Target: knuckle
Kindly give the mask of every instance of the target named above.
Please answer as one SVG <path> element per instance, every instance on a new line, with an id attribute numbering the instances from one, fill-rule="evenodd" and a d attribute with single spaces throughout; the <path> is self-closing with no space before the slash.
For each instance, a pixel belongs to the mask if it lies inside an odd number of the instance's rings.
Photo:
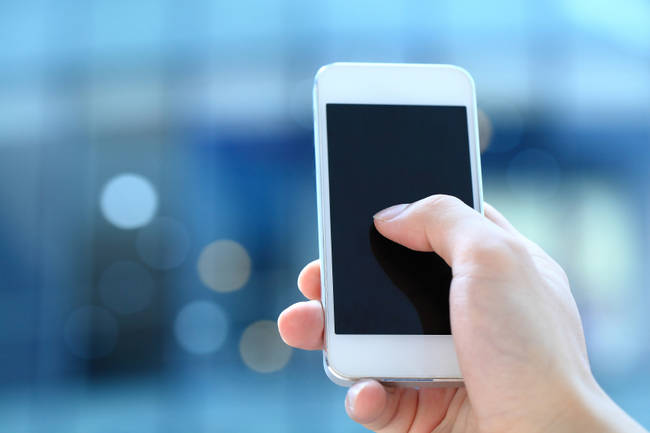
<path id="1" fill-rule="evenodd" d="M 466 252 L 466 260 L 479 264 L 488 264 L 499 268 L 508 267 L 527 254 L 527 251 L 524 244 L 512 236 L 488 236 L 475 242 Z"/>
<path id="2" fill-rule="evenodd" d="M 434 194 L 422 200 L 422 205 L 428 209 L 444 209 L 454 207 L 458 205 L 461 201 L 457 198 L 452 196 L 441 194 Z"/>

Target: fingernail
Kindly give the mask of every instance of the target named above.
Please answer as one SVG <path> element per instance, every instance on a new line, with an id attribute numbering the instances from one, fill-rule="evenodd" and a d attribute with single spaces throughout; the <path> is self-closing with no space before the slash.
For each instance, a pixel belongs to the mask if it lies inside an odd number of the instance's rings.
<path id="1" fill-rule="evenodd" d="M 383 221 L 387 221 L 392 219 L 396 217 L 408 208 L 409 204 L 399 204 L 387 208 L 375 214 L 373 218 Z"/>

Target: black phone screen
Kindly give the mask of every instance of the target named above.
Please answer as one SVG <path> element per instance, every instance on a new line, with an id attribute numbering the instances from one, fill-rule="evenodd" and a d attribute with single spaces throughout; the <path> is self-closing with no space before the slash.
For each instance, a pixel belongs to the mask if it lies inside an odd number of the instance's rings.
<path id="1" fill-rule="evenodd" d="M 329 182 L 335 334 L 385 334 L 450 335 L 449 307 L 450 267 L 435 253 L 412 251 L 381 236 L 374 227 L 372 215 L 388 206 L 413 202 L 431 195 L 441 193 L 456 196 L 470 206 L 474 207 L 470 160 L 467 113 L 466 106 L 452 106 L 326 104 Z"/>

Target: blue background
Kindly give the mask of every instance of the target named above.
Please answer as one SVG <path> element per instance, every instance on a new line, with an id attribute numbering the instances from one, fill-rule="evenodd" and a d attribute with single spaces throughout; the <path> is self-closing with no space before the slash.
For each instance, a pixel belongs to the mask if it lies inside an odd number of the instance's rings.
<path id="1" fill-rule="evenodd" d="M 319 66 L 334 61 L 453 63 L 468 69 L 476 80 L 481 121 L 484 196 L 527 235 L 542 245 L 566 268 L 583 317 L 594 374 L 613 399 L 645 426 L 650 428 L 650 320 L 650 169 L 650 3 L 644 0 L 612 1 L 453 0 L 396 2 L 372 1 L 112 1 L 4 1 L 0 6 L 0 431 L 19 432 L 363 431 L 344 416 L 344 390 L 330 383 L 323 374 L 320 353 L 288 350 L 268 325 L 285 306 L 300 299 L 294 283 L 301 266 L 318 255 L 311 104 L 312 77 Z"/>

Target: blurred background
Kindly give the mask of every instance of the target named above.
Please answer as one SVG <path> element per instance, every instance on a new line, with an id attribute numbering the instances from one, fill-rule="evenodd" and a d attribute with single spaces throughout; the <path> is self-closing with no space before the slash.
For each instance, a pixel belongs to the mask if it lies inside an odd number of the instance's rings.
<path id="1" fill-rule="evenodd" d="M 335 61 L 451 63 L 466 67 L 475 78 L 479 103 L 485 199 L 495 205 L 520 229 L 543 246 L 567 269 L 583 318 L 595 376 L 616 402 L 650 428 L 650 89 L 650 5 L 648 1 L 565 0 L 429 1 L 183 1 L 9 1 L 0 3 L 0 432 L 356 432 L 364 430 L 347 419 L 343 407 L 344 389 L 331 384 L 323 373 L 320 353 L 292 351 L 280 341 L 273 321 L 285 306 L 300 299 L 294 283 L 301 266 L 318 255 L 311 105 L 312 77 L 320 65 Z"/>

